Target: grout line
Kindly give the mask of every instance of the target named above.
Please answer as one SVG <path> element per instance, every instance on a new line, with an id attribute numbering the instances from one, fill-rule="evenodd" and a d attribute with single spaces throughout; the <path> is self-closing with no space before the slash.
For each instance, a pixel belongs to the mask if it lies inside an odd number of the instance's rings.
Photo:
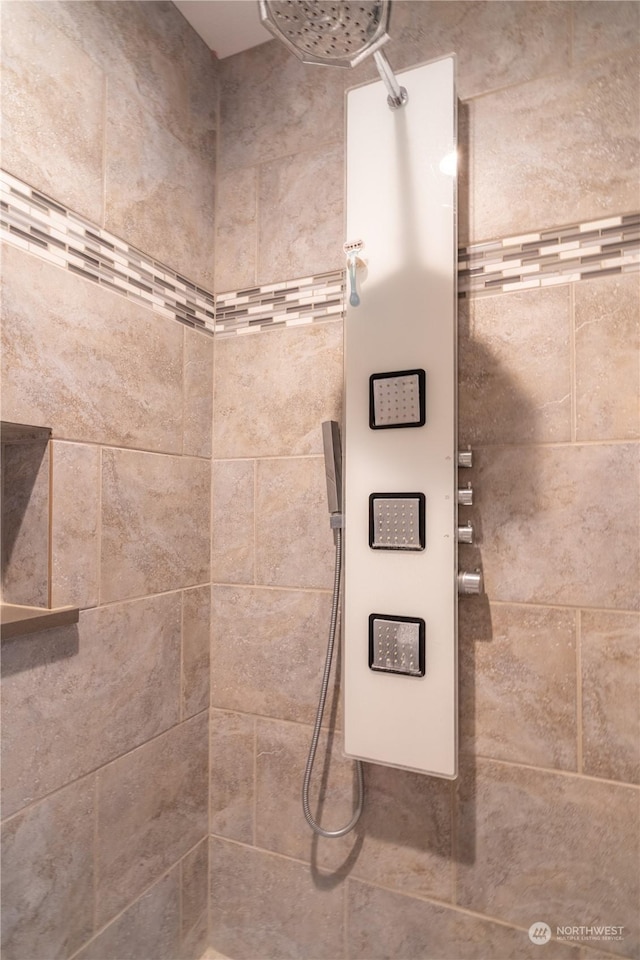
<path id="1" fill-rule="evenodd" d="M 106 70 L 104 74 L 102 111 L 102 135 L 101 168 L 101 209 L 102 213 L 100 223 L 101 228 L 106 230 L 107 208 L 107 140 L 108 118 L 109 79 Z"/>
<path id="2" fill-rule="evenodd" d="M 257 576 L 258 531 L 257 533 L 258 521 L 257 511 L 258 499 L 258 460 L 256 457 L 253 461 L 253 528 L 252 551 L 252 556 L 251 560 L 252 564 L 253 582 L 254 587 L 258 585 Z"/>
<path id="3" fill-rule="evenodd" d="M 560 768 L 540 766 L 512 760 L 505 760 L 487 755 L 461 751 L 462 756 L 477 759 L 507 767 L 530 770 L 540 774 L 556 775 L 583 779 L 593 782 L 618 787 L 640 790 L 640 784 L 627 781 L 611 779 L 577 771 Z M 290 726 L 310 730 L 314 727 L 312 719 L 306 720 L 289 719 L 266 714 L 254 713 L 235 707 L 213 705 L 212 710 L 224 714 L 237 715 L 253 719 L 257 726 L 261 723 Z M 458 840 L 457 833 L 457 803 L 456 790 L 455 786 L 451 788 L 453 792 L 453 822 L 456 845 Z M 335 733 L 342 735 L 344 731 L 340 728 L 336 728 Z"/>
<path id="4" fill-rule="evenodd" d="M 177 712 L 180 723 L 185 719 L 184 672 L 184 656 L 185 634 L 184 623 L 185 625 L 185 591 L 181 589 L 180 594 L 180 659 L 179 682 Z"/>
<path id="5" fill-rule="evenodd" d="M 183 902 L 184 898 L 184 857 L 178 862 L 178 942 L 181 946 L 184 937 L 183 928 L 184 906 Z"/>
<path id="6" fill-rule="evenodd" d="M 639 609 L 633 609 L 610 607 L 597 607 L 587 606 L 583 604 L 565 604 L 523 601 L 505 600 L 500 600 L 491 598 L 489 602 L 491 606 L 511 606 L 533 608 L 533 609 L 568 610 L 585 610 L 589 612 L 596 612 L 614 614 L 632 615 L 636 616 L 640 615 Z"/>
<path id="7" fill-rule="evenodd" d="M 443 899 L 392 887 L 367 879 L 344 874 L 344 882 L 357 884 L 376 890 L 380 890 L 410 900 L 432 905 L 437 908 L 450 910 L 455 914 L 466 916 L 476 920 L 488 922 L 505 929 L 528 933 L 528 929 L 506 920 L 459 905 Z M 253 846 L 244 842 L 215 834 L 211 838 L 228 845 L 242 848 L 256 854 L 271 857 L 276 859 L 309 867 L 310 862 L 276 851 L 265 848 Z M 318 869 L 318 873 L 335 876 L 341 872 L 322 867 Z M 575 942 L 567 942 L 569 946 L 577 946 Z"/>
<path id="8" fill-rule="evenodd" d="M 260 724 L 274 724 L 289 725 L 306 729 L 313 730 L 313 719 L 305 720 L 298 720 L 276 717 L 266 714 L 260 714 L 252 713 L 239 709 L 227 707 L 220 707 L 213 704 L 212 709 L 220 713 L 240 716 L 253 719 L 256 724 L 256 741 L 257 739 L 257 729 Z M 333 727 L 334 731 L 341 734 L 343 731 L 338 727 Z M 328 724 L 324 723 L 322 728 L 324 732 L 328 728 Z"/>
<path id="9" fill-rule="evenodd" d="M 2 824 L 7 824 L 16 818 L 73 785 L 92 777 L 98 777 L 106 768 L 139 750 L 143 749 L 157 740 L 174 732 L 180 727 L 198 719 L 206 712 L 206 708 L 199 712 L 160 731 L 143 742 L 131 747 L 125 751 L 112 757 L 101 765 L 90 769 L 49 791 L 42 796 L 31 801 L 2 820 Z"/>
<path id="10" fill-rule="evenodd" d="M 255 190 L 254 203 L 254 222 L 255 226 L 253 244 L 254 259 L 253 274 L 254 283 L 257 287 L 260 273 L 260 198 L 261 176 L 261 164 L 258 163 L 253 166 L 254 192 Z"/>
<path id="11" fill-rule="evenodd" d="M 571 441 L 577 444 L 577 421 L 578 417 L 577 406 L 577 361 L 576 342 L 575 291 L 574 284 L 571 284 L 569 294 L 570 331 L 569 330 L 570 342 L 570 379 L 571 401 Z"/>
<path id="12" fill-rule="evenodd" d="M 273 455 L 269 454 L 261 455 L 253 455 L 229 457 L 219 457 L 213 458 L 213 463 L 245 463 L 267 461 L 314 460 L 323 460 L 323 453 L 309 453 L 307 454 L 290 454 Z"/>
<path id="13" fill-rule="evenodd" d="M 273 591 L 298 592 L 323 595 L 331 595 L 332 591 L 331 587 L 312 587 L 288 585 L 282 585 L 258 584 L 242 582 L 215 582 L 211 585 L 216 588 L 253 589 Z"/>
<path id="14" fill-rule="evenodd" d="M 177 868 L 181 870 L 182 862 L 195 851 L 200 844 L 208 838 L 202 836 L 194 845 L 150 883 L 124 907 L 120 910 L 104 924 L 98 929 L 94 928 L 93 932 L 89 940 L 85 941 L 80 948 L 73 953 L 68 960 L 75 960 L 81 956 L 82 952 L 102 934 L 105 930 L 119 919 L 130 909 L 143 899 L 150 891 Z"/>
<path id="15" fill-rule="evenodd" d="M 208 718 L 208 761 L 207 784 L 207 824 L 208 836 L 210 836 L 212 831 L 212 789 L 213 753 L 213 715 L 211 707 L 207 708 Z"/>
<path id="16" fill-rule="evenodd" d="M 187 331 L 185 326 L 182 332 L 182 355 L 181 372 L 182 378 L 181 387 L 181 435 L 180 454 L 183 458 L 186 454 L 185 450 L 186 414 L 186 351 L 187 353 L 186 343 Z"/>
<path id="17" fill-rule="evenodd" d="M 576 612 L 576 716 L 577 726 L 577 770 L 579 774 L 584 774 L 583 763 L 583 711 L 582 688 L 582 614 L 579 608 Z"/>
<path id="18" fill-rule="evenodd" d="M 103 440 L 92 440 L 87 438 L 70 436 L 60 437 L 53 435 L 49 441 L 54 441 L 59 444 L 71 444 L 108 449 L 129 453 L 138 453 L 169 457 L 182 460 L 190 460 L 208 462 L 213 458 L 206 456 L 202 456 L 189 454 L 185 455 L 179 452 L 166 450 L 160 450 L 143 447 L 133 446 L 126 446 L 113 442 L 106 442 Z"/>
<path id="19" fill-rule="evenodd" d="M 210 472 L 211 480 L 211 488 L 209 492 L 209 581 L 212 586 L 214 582 L 215 560 L 215 540 L 216 534 L 214 518 L 216 497 L 216 481 L 214 473 L 216 461 L 212 459 Z M 211 641 L 211 636 L 208 640 Z"/>
<path id="20" fill-rule="evenodd" d="M 53 452 L 54 442 L 50 439 L 47 443 L 48 471 L 48 506 L 47 529 L 48 536 L 47 551 L 47 606 L 52 609 L 53 603 L 53 599 L 54 585 L 53 581 L 54 571 L 53 563 L 54 557 L 53 548 L 54 526 L 54 456 Z"/>
<path id="21" fill-rule="evenodd" d="M 258 725 L 257 718 L 254 714 L 253 721 L 253 792 L 252 841 L 254 846 L 257 846 L 257 798 L 258 790 L 257 767 L 257 755 Z"/>
<path id="22" fill-rule="evenodd" d="M 576 447 L 637 445 L 640 439 L 636 438 L 613 438 L 590 440 L 586 439 L 575 442 L 569 441 L 538 441 L 530 443 L 495 443 L 480 441 L 473 443 L 473 449 L 493 451 L 497 450 L 524 449 L 538 448 L 543 449 L 572 449 Z M 462 441 L 459 446 L 463 446 L 466 441 Z"/>
<path id="23" fill-rule="evenodd" d="M 624 789 L 630 789 L 640 792 L 640 784 L 614 780 L 585 773 L 557 768 L 540 767 L 517 761 L 507 761 L 481 754 L 467 754 L 476 759 L 506 767 L 511 767 L 515 769 L 529 770 L 538 774 L 542 773 L 554 776 L 556 775 L 573 779 L 579 779 Z"/>
<path id="24" fill-rule="evenodd" d="M 567 16 L 568 18 L 568 69 L 571 70 L 575 67 L 575 17 L 573 4 L 568 4 Z"/>
<path id="25" fill-rule="evenodd" d="M 347 876 L 344 881 L 342 895 L 343 893 L 343 953 L 345 960 L 349 960 L 350 953 L 349 944 L 349 901 L 348 897 L 350 878 Z"/>
<path id="26" fill-rule="evenodd" d="M 103 472 L 104 468 L 103 457 L 104 448 L 100 444 L 97 448 L 98 461 L 97 484 L 96 551 L 97 555 L 97 572 L 96 595 L 97 601 L 96 606 L 102 606 L 102 524 L 103 502 L 102 492 L 103 488 Z"/>
<path id="27" fill-rule="evenodd" d="M 93 901 L 92 924 L 93 935 L 95 934 L 98 924 L 98 908 L 99 878 L 99 807 L 100 785 L 100 779 L 97 773 L 94 776 L 94 825 L 93 848 Z"/>
<path id="28" fill-rule="evenodd" d="M 458 807 L 457 786 L 455 780 L 451 784 L 451 848 L 451 876 L 452 903 L 457 904 L 458 900 L 458 874 L 457 867 L 459 852 L 458 819 Z"/>

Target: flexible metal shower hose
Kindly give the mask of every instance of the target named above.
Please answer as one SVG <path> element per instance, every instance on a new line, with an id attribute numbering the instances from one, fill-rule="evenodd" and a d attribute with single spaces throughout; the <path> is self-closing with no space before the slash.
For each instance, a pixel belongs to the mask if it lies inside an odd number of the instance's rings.
<path id="1" fill-rule="evenodd" d="M 355 827 L 362 813 L 364 801 L 364 780 L 363 765 L 361 761 L 355 760 L 357 779 L 357 800 L 354 815 L 347 825 L 335 830 L 324 829 L 314 819 L 309 806 L 309 789 L 327 697 L 337 626 L 340 591 L 342 551 L 342 529 L 336 528 L 335 567 L 332 606 L 328 640 L 323 677 L 314 728 L 303 780 L 302 795 L 302 803 L 305 819 L 313 831 L 319 836 L 327 838 L 337 838 L 346 835 Z"/>

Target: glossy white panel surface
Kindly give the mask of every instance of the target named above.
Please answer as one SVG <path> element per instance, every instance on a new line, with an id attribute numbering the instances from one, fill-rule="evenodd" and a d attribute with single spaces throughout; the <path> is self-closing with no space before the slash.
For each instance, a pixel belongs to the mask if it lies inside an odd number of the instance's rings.
<path id="1" fill-rule="evenodd" d="M 345 328 L 345 574 L 344 629 L 345 753 L 368 760 L 454 778 L 457 770 L 456 401 L 456 268 L 455 179 L 450 166 L 456 147 L 454 58 L 450 57 L 398 74 L 410 97 L 406 107 L 393 111 L 388 106 L 381 81 L 352 90 L 347 95 L 347 241 L 363 240 L 366 269 L 358 270 L 359 307 L 348 306 Z M 425 494 L 425 550 L 373 550 L 369 544 L 369 496 L 386 493 Z M 425 676 L 404 675 L 369 667 L 369 617 L 373 615 L 424 620 Z M 425 370 L 425 424 L 417 427 L 416 376 L 397 382 L 410 397 L 389 394 L 388 384 L 370 383 L 372 374 L 411 372 Z M 392 427 L 406 405 L 406 427 Z M 370 409 L 370 397 L 382 412 L 377 419 Z"/>

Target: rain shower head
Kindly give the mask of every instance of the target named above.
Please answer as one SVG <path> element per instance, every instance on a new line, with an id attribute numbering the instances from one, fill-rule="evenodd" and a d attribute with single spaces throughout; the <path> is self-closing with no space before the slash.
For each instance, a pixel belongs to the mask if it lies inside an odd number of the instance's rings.
<path id="1" fill-rule="evenodd" d="M 391 0 L 298 0 L 259 0 L 260 19 L 265 27 L 304 63 L 343 67 L 355 66 L 372 54 L 379 72 L 389 92 L 388 103 L 393 108 L 401 106 L 408 100 L 406 90 L 400 87 L 381 48 L 389 39 L 388 31 Z"/>
<path id="2" fill-rule="evenodd" d="M 388 28 L 390 9 L 390 0 L 361 0 L 357 2 L 326 2 L 322 0 L 260 0 L 260 14 L 264 26 L 304 62 L 345 67 L 354 66 L 378 49 L 389 39 Z"/>

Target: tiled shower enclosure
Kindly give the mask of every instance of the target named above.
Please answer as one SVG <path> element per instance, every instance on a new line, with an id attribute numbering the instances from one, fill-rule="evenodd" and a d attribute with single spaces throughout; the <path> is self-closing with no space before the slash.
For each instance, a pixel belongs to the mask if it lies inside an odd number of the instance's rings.
<path id="1" fill-rule="evenodd" d="M 388 55 L 397 71 L 455 52 L 459 100 L 459 441 L 473 446 L 475 504 L 459 511 L 477 530 L 476 545 L 461 547 L 461 567 L 483 569 L 487 595 L 460 601 L 460 776 L 455 783 L 367 764 L 365 813 L 355 833 L 339 841 L 315 841 L 303 821 L 299 796 L 326 641 L 334 548 L 326 512 L 320 422 L 342 417 L 344 90 L 376 77 L 371 63 L 345 73 L 303 66 L 274 41 L 217 62 L 170 2 L 3 2 L 2 7 L 2 420 L 50 427 L 47 595 L 52 605 L 79 607 L 79 623 L 3 642 L 3 957 L 10 960 L 196 960 L 208 946 L 235 960 L 429 960 L 638 957 L 640 729 L 638 315 L 638 4 L 634 2 L 401 2 L 394 3 Z M 342 705 L 335 689 L 325 741 L 332 763 L 319 769 L 315 803 L 328 826 L 349 818 L 352 800 L 351 767 L 341 759 Z M 549 924 L 554 939 L 543 947 L 529 940 L 531 924 Z M 8 583 L 30 571 L 4 551 Z"/>

